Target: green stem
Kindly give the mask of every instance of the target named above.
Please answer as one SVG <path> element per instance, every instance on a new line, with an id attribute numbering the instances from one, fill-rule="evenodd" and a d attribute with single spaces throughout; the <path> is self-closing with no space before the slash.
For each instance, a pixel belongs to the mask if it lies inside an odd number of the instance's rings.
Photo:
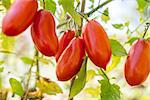
<path id="1" fill-rule="evenodd" d="M 89 22 L 88 18 L 83 14 L 79 12 L 78 12 L 80 16 Z"/>
<path id="2" fill-rule="evenodd" d="M 143 39 L 144 38 L 149 28 L 150 24 L 150 23 L 146 23 L 146 26 L 145 31 L 143 35 Z"/>
<path id="3" fill-rule="evenodd" d="M 106 74 L 103 70 L 104 69 L 100 68 L 101 71 L 107 80 L 109 80 L 108 76 Z"/>
<path id="4" fill-rule="evenodd" d="M 86 15 L 89 16 L 99 9 L 100 8 L 101 8 L 112 1 L 114 0 L 108 0 L 103 3 L 99 5 L 94 9 L 87 13 Z"/>
<path id="5" fill-rule="evenodd" d="M 36 71 L 37 80 L 41 79 L 40 78 L 40 73 L 39 64 L 39 60 L 37 58 L 36 61 L 37 73 Z M 38 57 L 39 56 L 39 52 L 37 50 L 36 52 L 36 56 Z"/>
<path id="6" fill-rule="evenodd" d="M 45 9 L 45 3 L 46 5 L 45 1 L 46 0 L 43 0 L 43 9 Z"/>
<path id="7" fill-rule="evenodd" d="M 29 70 L 28 74 L 27 83 L 25 87 L 26 92 L 25 93 L 23 97 L 23 100 L 27 100 L 27 98 L 29 90 L 29 85 L 32 72 L 32 69 L 34 65 L 34 60 L 37 56 L 37 51 L 36 49 L 34 57 Z"/>
<path id="8" fill-rule="evenodd" d="M 79 13 L 82 18 L 81 19 L 81 26 L 79 26 L 79 31 L 78 29 L 79 35 L 80 37 L 81 33 L 81 32 L 83 24 L 83 19 L 84 17 L 87 21 L 88 20 L 85 16 L 81 15 L 84 13 L 85 8 L 86 0 L 82 0 L 81 11 L 81 13 Z"/>
<path id="9" fill-rule="evenodd" d="M 84 13 L 86 0 L 82 0 L 81 11 L 81 13 Z M 81 18 L 81 26 L 80 26 L 78 31 L 79 33 L 77 34 L 81 35 L 81 32 L 83 24 L 83 18 Z M 70 89 L 71 89 L 73 83 L 76 77 L 76 76 L 71 80 L 71 84 Z M 73 100 L 74 98 L 73 97 L 71 98 L 69 98 L 69 100 Z M 70 97 L 70 93 L 69 96 Z"/>

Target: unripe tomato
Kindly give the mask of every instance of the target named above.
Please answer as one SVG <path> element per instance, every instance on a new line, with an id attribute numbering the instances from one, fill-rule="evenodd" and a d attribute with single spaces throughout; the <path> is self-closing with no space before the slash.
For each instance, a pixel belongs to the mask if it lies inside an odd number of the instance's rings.
<path id="1" fill-rule="evenodd" d="M 75 36 L 75 32 L 71 30 L 67 30 L 67 32 L 66 30 L 60 39 L 59 42 L 59 47 L 58 51 L 55 56 L 57 62 L 59 58 L 62 53 L 68 45 L 70 42 Z"/>
<path id="2" fill-rule="evenodd" d="M 48 56 L 54 56 L 56 53 L 58 49 L 58 39 L 56 33 L 55 25 L 55 21 L 53 15 L 49 12 L 45 10 L 42 10 L 38 11 L 35 17 L 33 24 L 31 28 L 31 32 L 32 38 L 36 47 L 43 55 Z"/>
<path id="3" fill-rule="evenodd" d="M 85 52 L 84 43 L 82 39 L 78 37 L 74 37 L 76 38 L 73 38 L 67 47 L 63 52 L 59 59 L 58 60 L 56 68 L 56 74 L 59 81 L 66 81 L 70 79 L 75 75 L 77 74 L 81 67 L 85 54 Z"/>
<path id="4" fill-rule="evenodd" d="M 128 84 L 132 86 L 138 85 L 145 81 L 148 76 L 148 75 L 150 71 L 150 53 L 149 55 L 150 51 L 150 40 L 145 40 L 139 39 L 131 48 L 129 52 L 128 56 L 126 60 L 125 67 L 125 77 Z"/>
<path id="5" fill-rule="evenodd" d="M 82 34 L 84 40 L 87 53 L 92 62 L 99 67 L 104 68 L 102 69 L 106 69 L 106 67 L 111 57 L 111 49 L 110 45 L 109 40 L 105 31 L 101 25 L 96 21 L 94 20 L 92 20 L 88 22 L 83 29 Z"/>
<path id="6" fill-rule="evenodd" d="M 3 33 L 7 35 L 8 36 L 14 36 L 18 35 L 22 32 L 24 31 L 29 27 L 32 22 L 35 15 L 37 11 L 38 5 L 37 0 L 15 0 L 15 1 L 12 5 L 10 9 L 7 13 L 3 20 L 2 25 L 2 29 Z"/>

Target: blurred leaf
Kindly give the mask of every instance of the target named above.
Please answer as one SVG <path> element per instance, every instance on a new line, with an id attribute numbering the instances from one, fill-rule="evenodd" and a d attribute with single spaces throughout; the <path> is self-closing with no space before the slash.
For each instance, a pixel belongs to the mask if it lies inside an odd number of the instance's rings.
<path id="1" fill-rule="evenodd" d="M 65 12 L 68 12 L 79 26 L 81 26 L 81 18 L 79 14 L 75 11 L 74 6 L 74 0 L 59 0 L 59 5 L 63 5 L 62 6 Z"/>
<path id="2" fill-rule="evenodd" d="M 49 60 L 46 59 L 42 57 L 37 56 L 39 57 L 36 57 L 36 59 L 37 59 L 41 62 L 45 64 L 49 64 Z"/>
<path id="3" fill-rule="evenodd" d="M 117 67 L 117 66 L 119 63 L 121 58 L 116 56 L 112 56 L 112 64 L 108 66 L 107 65 L 106 73 L 110 72 L 112 70 L 116 67 Z"/>
<path id="4" fill-rule="evenodd" d="M 108 9 L 109 8 L 106 8 L 103 13 L 101 17 L 101 18 L 104 22 L 108 22 L 106 21 L 110 20 Z"/>
<path id="5" fill-rule="evenodd" d="M 10 78 L 9 82 L 10 82 L 11 87 L 14 93 L 20 96 L 23 96 L 24 92 L 23 88 L 20 82 L 17 80 L 13 78 Z"/>
<path id="6" fill-rule="evenodd" d="M 2 0 L 2 3 L 4 7 L 8 10 L 10 8 L 11 4 L 11 0 Z"/>
<path id="7" fill-rule="evenodd" d="M 53 0 L 45 0 L 45 9 L 48 10 L 54 14 L 55 14 L 56 10 L 56 2 Z M 43 6 L 43 0 L 40 0 L 40 2 Z"/>
<path id="8" fill-rule="evenodd" d="M 84 92 L 96 97 L 98 97 L 100 93 L 100 87 L 95 88 L 89 87 L 91 88 L 86 88 L 84 91 Z"/>
<path id="9" fill-rule="evenodd" d="M 123 24 L 112 24 L 113 27 L 117 29 L 122 29 L 123 28 Z"/>
<path id="10" fill-rule="evenodd" d="M 133 37 L 127 41 L 126 44 L 129 43 L 131 46 L 133 42 L 138 39 L 137 37 Z"/>
<path id="11" fill-rule="evenodd" d="M 124 48 L 117 40 L 111 39 L 110 38 L 110 43 L 112 51 L 112 54 L 115 56 L 126 56 L 127 54 L 126 50 Z"/>
<path id="12" fill-rule="evenodd" d="M 84 61 L 83 62 L 80 70 L 76 76 L 74 81 L 72 82 L 70 90 L 69 97 L 71 98 L 78 94 L 84 87 L 86 83 L 86 73 L 87 61 L 88 57 L 85 57 Z"/>
<path id="13" fill-rule="evenodd" d="M 0 73 L 4 71 L 4 67 L 1 67 L 0 69 Z"/>
<path id="14" fill-rule="evenodd" d="M 93 78 L 94 78 L 95 75 L 97 75 L 95 71 L 93 70 L 88 70 L 87 72 L 87 76 L 86 80 L 87 82 Z"/>
<path id="15" fill-rule="evenodd" d="M 90 2 L 94 3 L 94 0 L 90 0 Z"/>
<path id="16" fill-rule="evenodd" d="M 138 8 L 139 12 L 143 13 L 146 6 L 147 6 L 148 2 L 145 1 L 147 0 L 137 0 Z"/>
<path id="17" fill-rule="evenodd" d="M 50 95 L 56 95 L 58 93 L 62 93 L 62 90 L 56 82 L 50 81 L 46 79 L 41 78 L 39 81 L 37 81 L 36 85 L 40 90 L 42 93 L 46 93 Z"/>
<path id="18" fill-rule="evenodd" d="M 21 60 L 26 64 L 32 64 L 34 60 L 28 57 L 22 57 Z"/>
<path id="19" fill-rule="evenodd" d="M 12 51 L 14 49 L 15 45 L 15 38 L 13 37 L 9 37 L 3 34 L 0 34 L 0 42 L 1 40 L 0 44 L 0 48 L 5 49 L 3 50 Z M 1 46 L 2 46 L 3 47 L 1 47 Z M 8 52 L 8 53 L 9 53 L 10 52 Z"/>
<path id="20" fill-rule="evenodd" d="M 148 18 L 150 17 L 150 5 L 149 5 L 145 7 L 144 11 L 144 15 L 147 19 Z"/>
<path id="21" fill-rule="evenodd" d="M 128 21 L 124 23 L 125 26 L 129 26 L 130 22 Z"/>
<path id="22" fill-rule="evenodd" d="M 0 65 L 5 64 L 3 63 L 5 62 L 0 60 Z"/>
<path id="23" fill-rule="evenodd" d="M 0 90 L 2 89 L 2 77 L 0 76 Z M 3 97 L 0 97 L 0 99 Z M 5 98 L 4 100 L 6 100 Z M 2 92 L 0 91 L 0 92 Z M 1 93 L 0 93 L 1 94 Z"/>
<path id="24" fill-rule="evenodd" d="M 79 1 L 81 0 L 76 0 L 77 3 L 81 2 Z"/>
<path id="25" fill-rule="evenodd" d="M 142 100 L 150 100 L 150 96 L 143 96 L 139 99 Z"/>
<path id="26" fill-rule="evenodd" d="M 101 95 L 101 100 L 121 100 L 121 94 L 120 87 L 119 86 L 115 84 L 111 84 L 109 81 L 104 79 L 105 80 L 99 80 L 99 82 L 101 85 L 101 90 L 100 97 Z"/>
<path id="27" fill-rule="evenodd" d="M 4 50 L 0 50 L 0 53 L 11 54 L 17 54 L 15 52 Z"/>

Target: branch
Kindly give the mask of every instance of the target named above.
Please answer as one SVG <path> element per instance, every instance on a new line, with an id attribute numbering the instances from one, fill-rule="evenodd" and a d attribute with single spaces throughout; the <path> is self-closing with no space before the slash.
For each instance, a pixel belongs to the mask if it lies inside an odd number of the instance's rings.
<path id="1" fill-rule="evenodd" d="M 146 26 L 145 31 L 143 35 L 143 39 L 144 38 L 150 26 L 150 23 L 146 23 Z"/>
<path id="2" fill-rule="evenodd" d="M 25 87 L 26 92 L 25 93 L 23 97 L 23 100 L 27 100 L 27 98 L 29 90 L 29 84 L 32 72 L 32 69 L 34 65 L 34 60 L 37 56 L 38 52 L 37 54 L 38 51 L 36 49 L 35 54 L 33 58 L 33 60 L 30 67 L 28 74 L 27 83 Z"/>
<path id="3" fill-rule="evenodd" d="M 95 8 L 89 12 L 85 14 L 88 16 L 89 16 L 99 9 L 100 8 L 101 8 L 112 1 L 114 0 L 107 0 L 107 1 L 99 5 Z"/>
<path id="4" fill-rule="evenodd" d="M 149 18 L 146 18 L 143 22 L 136 27 L 132 32 L 131 30 L 131 34 L 138 30 L 145 22 L 149 20 Z"/>
<path id="5" fill-rule="evenodd" d="M 39 64 L 39 60 L 37 58 L 36 61 L 37 73 L 36 71 L 37 80 L 41 79 L 40 78 L 40 75 L 39 77 L 40 73 Z M 38 58 L 39 54 L 39 53 L 36 49 L 36 55 Z"/>

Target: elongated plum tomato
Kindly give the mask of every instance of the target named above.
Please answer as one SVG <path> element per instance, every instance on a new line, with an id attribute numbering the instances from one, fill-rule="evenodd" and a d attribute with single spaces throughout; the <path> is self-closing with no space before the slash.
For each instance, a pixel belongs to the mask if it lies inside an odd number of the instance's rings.
<path id="1" fill-rule="evenodd" d="M 83 29 L 82 34 L 85 44 L 86 50 L 88 54 L 89 57 L 93 63 L 99 67 L 104 68 L 102 69 L 106 69 L 106 67 L 111 57 L 111 50 L 108 38 L 106 33 L 103 28 L 99 23 L 94 20 L 92 20 L 88 22 Z"/>
<path id="2" fill-rule="evenodd" d="M 67 30 L 67 32 L 66 30 L 60 39 L 59 42 L 59 47 L 58 51 L 55 56 L 57 62 L 59 58 L 62 53 L 68 45 L 70 42 L 75 36 L 75 32 L 71 30 Z"/>
<path id="3" fill-rule="evenodd" d="M 48 56 L 54 56 L 56 53 L 58 49 L 58 39 L 56 35 L 55 22 L 53 15 L 49 12 L 45 10 L 39 10 L 35 16 L 35 18 L 31 28 L 31 32 L 32 38 L 36 47 L 43 55 Z"/>
<path id="4" fill-rule="evenodd" d="M 148 75 L 150 71 L 150 53 L 149 55 L 150 51 L 150 40 L 145 40 L 139 39 L 131 48 L 129 52 L 128 56 L 126 60 L 125 67 L 125 77 L 128 84 L 132 86 L 138 85 L 145 81 L 148 76 Z"/>
<path id="5" fill-rule="evenodd" d="M 16 36 L 20 34 L 20 33 L 24 31 L 29 27 L 32 22 L 35 15 L 37 11 L 38 5 L 37 0 L 15 0 L 15 1 L 12 5 L 10 9 L 7 13 L 3 20 L 2 25 L 2 29 L 3 33 L 7 35 L 8 36 Z"/>
<path id="6" fill-rule="evenodd" d="M 75 75 L 77 74 L 81 67 L 85 54 L 85 52 L 84 43 L 82 39 L 78 37 L 74 37 L 76 38 L 73 38 L 67 47 L 63 52 L 59 59 L 58 60 L 56 67 L 56 74 L 59 81 L 66 81 L 70 79 Z"/>

